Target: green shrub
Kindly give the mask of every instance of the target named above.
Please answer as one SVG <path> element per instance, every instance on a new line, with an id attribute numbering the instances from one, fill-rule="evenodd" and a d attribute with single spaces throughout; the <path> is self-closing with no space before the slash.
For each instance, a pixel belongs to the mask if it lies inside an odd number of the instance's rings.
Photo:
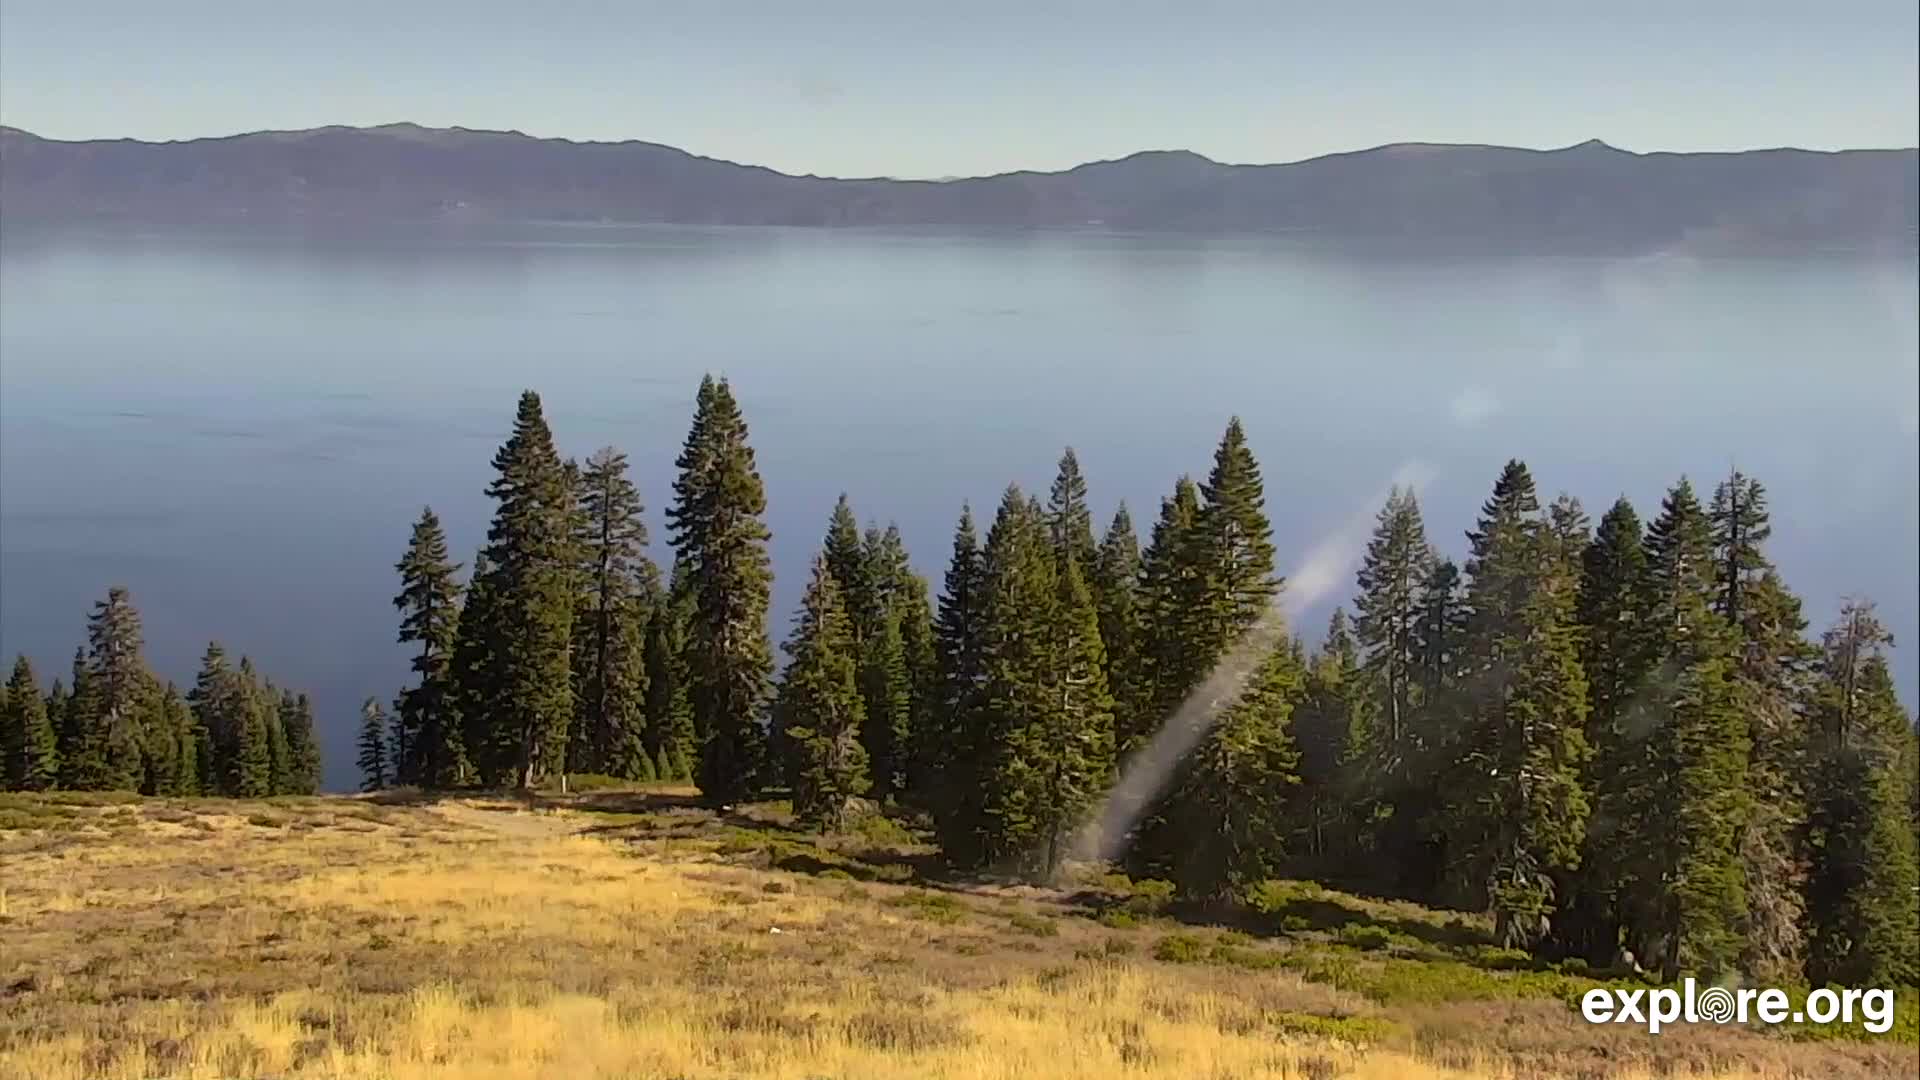
<path id="1" fill-rule="evenodd" d="M 1156 943 L 1153 952 L 1154 959 L 1171 963 L 1195 963 L 1207 960 L 1210 950 L 1208 944 L 1196 935 L 1185 933 L 1175 933 L 1166 936 Z"/>
<path id="2" fill-rule="evenodd" d="M 1017 911 L 1009 915 L 1009 925 L 1023 933 L 1038 937 L 1053 937 L 1058 935 L 1059 929 L 1053 920 Z"/>
<path id="3" fill-rule="evenodd" d="M 1323 901 L 1327 898 L 1327 891 L 1316 882 L 1278 879 L 1269 879 L 1260 882 L 1248 889 L 1244 897 L 1244 904 L 1253 910 L 1268 915 L 1278 914 L 1297 903 L 1307 903 Z"/>
<path id="4" fill-rule="evenodd" d="M 871 845 L 883 847 L 912 845 L 915 841 L 911 833 L 890 818 L 878 813 L 874 813 L 859 818 L 848 831 Z"/>
<path id="5" fill-rule="evenodd" d="M 1157 879 L 1146 879 L 1132 882 L 1126 899 L 1123 904 L 1126 910 L 1135 914 L 1148 916 L 1160 914 L 1170 905 L 1176 893 L 1173 883 Z"/>
<path id="6" fill-rule="evenodd" d="M 1524 950 L 1491 946 L 1481 946 L 1472 951 L 1472 958 L 1476 964 L 1489 970 L 1525 970 L 1534 967 L 1534 957 Z"/>
<path id="7" fill-rule="evenodd" d="M 1386 948 L 1391 941 L 1392 935 L 1385 929 L 1377 926 L 1363 925 L 1349 925 L 1342 928 L 1338 936 L 1339 943 L 1365 951 L 1376 951 Z"/>
<path id="8" fill-rule="evenodd" d="M 1133 929 L 1141 926 L 1141 920 L 1131 912 L 1118 908 L 1112 908 L 1101 912 L 1098 916 L 1096 921 L 1102 925 L 1114 929 Z"/>
<path id="9" fill-rule="evenodd" d="M 1383 1041 L 1399 1033 L 1400 1026 L 1383 1018 L 1363 1016 L 1348 1016 L 1340 1017 L 1285 1011 L 1269 1015 L 1269 1020 L 1280 1034 L 1335 1040 L 1362 1047 Z"/>
<path id="10" fill-rule="evenodd" d="M 953 897 L 944 893 L 935 893 L 914 889 L 895 899 L 892 905 L 904 909 L 913 917 L 942 924 L 952 924 L 964 917 L 968 909 Z"/>

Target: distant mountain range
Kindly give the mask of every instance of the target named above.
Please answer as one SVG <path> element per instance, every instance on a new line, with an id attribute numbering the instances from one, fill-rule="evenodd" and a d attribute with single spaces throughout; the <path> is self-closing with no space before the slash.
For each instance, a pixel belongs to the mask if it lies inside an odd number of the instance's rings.
<path id="1" fill-rule="evenodd" d="M 1631 153 L 1594 141 L 1552 151 L 1469 145 L 1397 144 L 1288 164 L 1230 166 L 1187 151 L 1152 151 L 1053 173 L 1027 172 L 940 181 L 796 177 L 643 142 L 598 143 L 536 138 L 524 134 L 395 124 L 369 128 L 334 127 L 163 143 L 49 140 L 15 128 L 0 128 L 0 215 L 9 220 L 120 220 L 132 222 L 537 221 L 812 226 L 944 226 L 1286 233 L 1341 244 L 1580 253 L 1914 251 L 1920 186 L 1916 149 L 1821 152 L 1787 149 L 1724 153 Z"/>

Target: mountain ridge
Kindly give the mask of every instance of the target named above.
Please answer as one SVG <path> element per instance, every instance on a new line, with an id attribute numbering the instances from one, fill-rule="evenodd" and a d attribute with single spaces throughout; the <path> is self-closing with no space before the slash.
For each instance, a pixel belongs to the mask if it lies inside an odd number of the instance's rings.
<path id="1" fill-rule="evenodd" d="M 535 221 L 823 226 L 956 226 L 1293 233 L 1332 241 L 1579 252 L 1674 250 L 1732 251 L 1913 250 L 1920 154 L 1913 148 L 1822 151 L 1787 147 L 1739 151 L 1631 152 L 1595 139 L 1547 150 L 1471 144 L 1399 142 L 1283 163 L 1224 163 L 1185 149 L 1146 150 L 1065 168 L 934 179 L 848 178 L 793 174 L 642 140 L 584 141 L 465 127 L 435 128 L 404 121 L 367 127 L 339 125 L 169 141 L 48 139 L 20 128 L 0 126 L 0 215 L 10 220 L 237 221 Z"/>

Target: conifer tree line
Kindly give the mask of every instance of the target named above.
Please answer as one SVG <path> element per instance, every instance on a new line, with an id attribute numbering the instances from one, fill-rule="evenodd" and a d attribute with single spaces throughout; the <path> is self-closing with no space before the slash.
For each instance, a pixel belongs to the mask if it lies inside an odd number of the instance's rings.
<path id="1" fill-rule="evenodd" d="M 1852 601 L 1818 638 L 1767 554 L 1770 520 L 1765 487 L 1735 470 L 1704 497 L 1682 478 L 1648 521 L 1623 497 L 1594 521 L 1572 495 L 1543 500 L 1525 464 L 1508 462 L 1455 556 L 1429 539 L 1416 494 L 1396 488 L 1380 511 L 1353 594 L 1312 647 L 1298 634 L 1276 636 L 1121 841 L 1128 873 L 1169 880 L 1190 897 L 1232 899 L 1269 877 L 1290 876 L 1490 914 L 1502 943 L 1537 953 L 1677 973 L 1867 983 L 1919 980 L 1920 747 L 1887 665 L 1892 640 L 1866 601 Z M 1069 448 L 1045 496 L 1009 485 L 988 516 L 962 505 L 939 590 L 915 573 L 897 528 L 864 524 L 846 495 L 827 514 L 803 599 L 774 663 L 764 490 L 741 410 L 726 380 L 703 380 L 666 511 L 672 569 L 655 566 L 625 457 L 608 448 L 577 465 L 558 454 L 535 394 L 523 394 L 513 433 L 494 459 L 495 520 L 464 578 L 430 509 L 421 516 L 400 567 L 401 641 L 412 649 L 414 679 L 389 708 L 366 703 L 361 761 L 371 783 L 535 785 L 571 772 L 692 781 L 717 804 L 783 789 L 801 821 L 830 829 L 875 806 L 923 817 L 956 869 L 1044 876 L 1057 870 L 1124 766 L 1235 647 L 1268 621 L 1282 589 L 1261 471 L 1238 419 L 1227 426 L 1204 478 L 1179 477 L 1140 536 L 1125 504 L 1096 532 L 1081 464 Z"/>
<path id="2" fill-rule="evenodd" d="M 209 644 L 195 685 L 185 692 L 155 676 L 145 663 L 140 617 L 125 588 L 115 587 L 96 605 L 87 622 L 87 643 L 76 650 L 69 681 L 55 678 L 45 690 L 28 657 L 18 656 L 0 696 L 0 790 L 33 791 L 64 790 L 124 791 L 157 796 L 263 796 L 316 793 L 321 765 L 310 700 L 261 676 L 247 657 L 232 661 L 219 643 Z"/>

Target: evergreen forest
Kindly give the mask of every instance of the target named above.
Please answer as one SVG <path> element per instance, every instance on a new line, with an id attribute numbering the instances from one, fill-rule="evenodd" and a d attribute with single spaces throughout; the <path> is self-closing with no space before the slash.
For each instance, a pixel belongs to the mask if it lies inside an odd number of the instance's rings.
<path id="1" fill-rule="evenodd" d="M 954 871 L 1048 880 L 1063 867 L 1126 766 L 1230 655 L 1245 657 L 1244 676 L 1113 844 L 1124 871 L 1200 901 L 1241 901 L 1279 877 L 1489 914 L 1502 946 L 1614 968 L 1630 961 L 1664 977 L 1741 974 L 1763 983 L 1920 983 L 1920 743 L 1888 669 L 1892 637 L 1863 598 L 1817 627 L 1768 557 L 1769 497 L 1760 481 L 1737 470 L 1700 487 L 1680 477 L 1655 508 L 1614 501 L 1595 516 L 1571 494 L 1545 495 L 1523 462 L 1506 463 L 1459 548 L 1429 537 L 1415 492 L 1397 487 L 1379 510 L 1350 601 L 1312 641 L 1274 615 L 1283 591 L 1261 470 L 1238 418 L 1228 422 L 1205 476 L 1180 476 L 1139 527 L 1125 504 L 1096 528 L 1080 463 L 1068 448 L 1047 492 L 1008 487 L 994 507 L 961 506 L 938 585 L 916 573 L 898 528 L 864 524 L 847 495 L 822 509 L 820 547 L 776 653 L 765 492 L 743 413 L 727 380 L 703 380 L 665 507 L 664 559 L 655 562 L 641 495 L 617 449 L 563 458 L 535 393 L 524 392 L 486 491 L 495 509 L 482 548 L 458 560 L 434 511 L 423 509 L 397 565 L 396 617 L 412 674 L 394 698 L 361 706 L 358 762 L 365 788 L 538 788 L 585 776 L 692 784 L 715 805 L 786 796 L 800 822 L 829 831 L 879 811 L 925 827 Z M 313 793 L 319 774 L 311 705 L 212 644 L 191 690 L 160 683 L 143 665 L 139 618 L 123 589 L 96 605 L 69 680 L 46 687 L 23 656 L 0 698 L 0 780 L 7 789 L 118 789 L 163 796 Z"/>

